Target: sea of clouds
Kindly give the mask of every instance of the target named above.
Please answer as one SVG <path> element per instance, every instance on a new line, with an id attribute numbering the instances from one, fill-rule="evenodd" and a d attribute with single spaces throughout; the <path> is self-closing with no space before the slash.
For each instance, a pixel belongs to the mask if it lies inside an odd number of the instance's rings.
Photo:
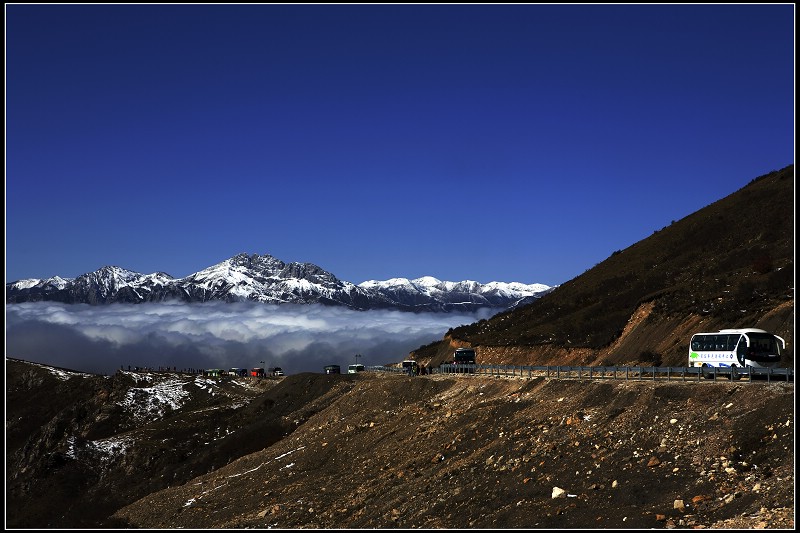
<path id="1" fill-rule="evenodd" d="M 354 311 L 346 308 L 311 305 L 212 302 L 199 304 L 172 303 L 116 304 L 100 306 L 46 302 L 6 304 L 6 356 L 83 372 L 110 374 L 121 368 L 136 367 L 183 369 L 282 367 L 286 373 L 321 372 L 326 364 L 346 365 L 357 362 L 370 366 L 396 363 L 407 357 L 412 350 L 442 338 L 448 329 L 487 318 L 496 311 L 486 309 L 471 313 L 412 313 L 396 311 Z"/>

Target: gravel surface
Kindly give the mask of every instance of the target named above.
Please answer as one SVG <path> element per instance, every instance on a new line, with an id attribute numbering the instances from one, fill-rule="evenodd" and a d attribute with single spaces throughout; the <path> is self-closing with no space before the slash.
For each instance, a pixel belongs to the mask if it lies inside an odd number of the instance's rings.
<path id="1" fill-rule="evenodd" d="M 284 439 L 184 484 L 156 492 L 116 512 L 115 518 L 128 527 L 159 528 L 698 528 L 794 528 L 794 384 L 588 381 L 431 375 L 414 377 L 366 372 L 355 376 L 289 375 L 270 392 L 312 397 L 286 420 L 297 428 Z"/>

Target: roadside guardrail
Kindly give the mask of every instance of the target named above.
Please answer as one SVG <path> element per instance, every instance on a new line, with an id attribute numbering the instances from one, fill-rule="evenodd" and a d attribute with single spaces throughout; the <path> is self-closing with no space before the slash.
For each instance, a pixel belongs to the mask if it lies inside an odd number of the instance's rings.
<path id="1" fill-rule="evenodd" d="M 541 377 L 561 379 L 589 379 L 669 381 L 715 381 L 719 380 L 732 381 L 746 379 L 751 382 L 762 381 L 770 382 L 775 381 L 793 382 L 793 368 L 685 367 L 610 366 L 534 366 L 467 364 L 443 364 L 438 367 L 431 367 L 432 373 L 449 374 L 472 374 L 502 377 L 515 377 L 528 378 Z M 390 366 L 372 366 L 365 369 L 369 371 L 380 371 L 400 373 L 407 373 L 406 369 Z"/>

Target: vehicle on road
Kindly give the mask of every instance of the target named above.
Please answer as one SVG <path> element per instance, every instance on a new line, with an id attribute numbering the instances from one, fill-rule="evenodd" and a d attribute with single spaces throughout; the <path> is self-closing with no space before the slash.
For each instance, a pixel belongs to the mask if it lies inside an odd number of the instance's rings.
<path id="1" fill-rule="evenodd" d="M 410 375 L 416 375 L 419 373 L 419 369 L 417 361 L 413 360 L 404 360 L 402 363 L 402 369 Z"/>
<path id="2" fill-rule="evenodd" d="M 476 364 L 476 359 L 475 350 L 470 348 L 459 348 L 455 350 L 454 355 L 453 364 Z"/>
<path id="3" fill-rule="evenodd" d="M 724 329 L 711 333 L 697 333 L 692 335 L 689 348 L 688 367 L 708 367 L 729 368 L 733 367 L 774 368 L 779 365 L 782 352 L 785 348 L 785 339 L 761 329 L 751 328 L 743 329 Z"/>
<path id="4" fill-rule="evenodd" d="M 325 374 L 340 374 L 341 370 L 339 365 L 328 365 L 324 367 Z"/>
<path id="5" fill-rule="evenodd" d="M 457 348 L 454 353 L 453 359 L 451 364 L 455 366 L 457 372 L 471 373 L 475 373 L 476 357 L 475 350 L 471 348 Z"/>
<path id="6" fill-rule="evenodd" d="M 364 364 L 360 364 L 356 363 L 358 364 L 352 364 L 348 366 L 348 373 L 353 374 L 364 371 L 365 369 Z"/>

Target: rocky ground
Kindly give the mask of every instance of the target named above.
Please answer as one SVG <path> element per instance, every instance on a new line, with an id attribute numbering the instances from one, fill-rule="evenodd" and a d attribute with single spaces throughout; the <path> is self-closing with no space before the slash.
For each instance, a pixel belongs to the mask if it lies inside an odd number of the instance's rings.
<path id="1" fill-rule="evenodd" d="M 606 382 L 512 379 L 475 376 L 406 376 L 369 374 L 357 376 L 294 376 L 293 387 L 319 388 L 321 380 L 338 380 L 335 386 L 296 414 L 297 429 L 286 439 L 185 484 L 149 496 L 122 509 L 114 517 L 134 527 L 237 528 L 573 528 L 792 528 L 794 524 L 793 386 L 782 384 Z"/>
<path id="2" fill-rule="evenodd" d="M 14 394 L 7 415 L 14 440 L 7 453 L 8 527 L 76 527 L 75 509 L 88 509 L 105 494 L 117 494 L 107 510 L 80 527 L 175 528 L 794 528 L 794 383 L 709 382 L 534 379 L 465 375 L 406 376 L 398 374 L 367 372 L 355 375 L 302 374 L 237 384 L 231 402 L 220 392 L 157 417 L 105 432 L 137 438 L 124 454 L 93 474 L 91 485 L 77 478 L 68 453 L 34 476 L 15 450 L 44 447 L 43 438 L 21 438 L 22 423 L 12 416 L 21 400 Z M 35 494 L 52 502 L 50 513 L 20 512 Z M 97 428 L 84 430 L 90 444 L 99 442 Z M 90 487 L 102 487 L 89 500 L 79 494 Z M 78 489 L 68 502 L 65 494 L 70 482 Z M 57 447 L 52 427 L 47 433 L 51 447 Z M 95 413 L 84 404 L 86 420 Z"/>

